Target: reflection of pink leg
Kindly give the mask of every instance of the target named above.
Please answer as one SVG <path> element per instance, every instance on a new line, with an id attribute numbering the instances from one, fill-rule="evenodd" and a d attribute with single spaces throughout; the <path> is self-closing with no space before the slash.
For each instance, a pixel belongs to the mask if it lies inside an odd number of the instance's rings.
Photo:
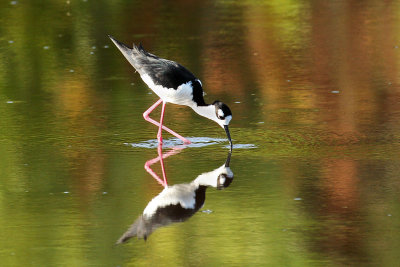
<path id="1" fill-rule="evenodd" d="M 158 153 L 160 161 L 161 168 L 165 186 L 163 187 L 168 186 L 165 170 L 163 158 L 162 151 L 162 143 L 161 141 L 158 147 Z"/>
<path id="2" fill-rule="evenodd" d="M 191 142 L 187 139 L 163 125 L 161 124 L 149 117 L 149 114 L 159 105 L 163 102 L 160 98 L 155 104 L 154 104 L 147 110 L 143 113 L 143 116 L 145 120 L 159 127 L 161 126 L 162 128 L 163 129 L 175 136 L 181 140 L 186 144 L 190 144 Z M 165 108 L 165 104 L 163 104 L 164 106 L 164 110 Z M 160 128 L 159 131 L 160 133 Z"/>
<path id="3" fill-rule="evenodd" d="M 185 147 L 176 147 L 169 151 L 163 155 L 162 154 L 162 147 L 160 144 L 158 147 L 158 152 L 159 156 L 153 159 L 147 161 L 144 166 L 145 170 L 151 175 L 152 175 L 154 179 L 164 187 L 168 186 L 167 181 L 164 165 L 163 159 L 164 159 L 172 155 L 174 155 L 180 152 Z M 150 166 L 158 162 L 159 160 L 160 162 L 163 175 L 163 179 L 162 179 L 152 170 Z"/>
<path id="4" fill-rule="evenodd" d="M 144 167 L 147 172 L 151 175 L 152 175 L 154 179 L 164 187 L 167 187 L 167 183 L 165 182 L 161 179 L 160 178 L 150 167 L 150 165 L 151 165 L 155 162 L 151 163 L 153 162 L 150 162 L 156 159 L 157 162 L 159 158 L 158 157 L 152 160 L 151 160 L 150 160 L 146 162 Z"/>
<path id="5" fill-rule="evenodd" d="M 147 161 L 146 162 L 144 166 L 145 170 L 156 179 L 156 181 L 164 187 L 168 187 L 163 160 L 162 149 L 162 144 L 159 144 L 158 147 L 158 157 L 155 158 Z M 163 176 L 163 181 L 150 167 L 151 165 L 156 163 L 156 162 L 160 161 L 161 165 L 162 172 Z M 167 157 L 168 157 L 168 155 L 164 156 Z"/>

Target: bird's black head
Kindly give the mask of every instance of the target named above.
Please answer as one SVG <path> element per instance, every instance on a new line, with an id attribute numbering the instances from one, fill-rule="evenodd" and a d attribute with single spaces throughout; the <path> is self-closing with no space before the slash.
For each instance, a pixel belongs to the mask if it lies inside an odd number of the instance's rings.
<path id="1" fill-rule="evenodd" d="M 232 117 L 232 113 L 228 106 L 222 102 L 217 100 L 212 104 L 215 106 L 215 110 L 217 118 L 222 121 L 223 121 L 223 125 L 229 125 L 229 123 Z"/>
<path id="2" fill-rule="evenodd" d="M 232 147 L 233 145 L 231 139 L 229 130 L 228 126 L 232 118 L 232 113 L 228 106 L 220 101 L 216 100 L 218 101 L 214 101 L 213 105 L 215 106 L 215 111 L 217 119 L 216 121 L 220 126 L 224 128 L 231 146 L 231 150 L 232 152 Z"/>

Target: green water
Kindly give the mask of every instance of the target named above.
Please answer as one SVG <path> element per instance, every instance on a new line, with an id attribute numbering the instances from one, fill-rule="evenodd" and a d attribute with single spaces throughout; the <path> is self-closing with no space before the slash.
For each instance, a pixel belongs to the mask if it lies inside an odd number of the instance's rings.
<path id="1" fill-rule="evenodd" d="M 0 259 L 2 266 L 350 266 L 397 266 L 399 261 L 400 237 L 400 76 L 400 4 L 394 1 L 93 1 L 4 1 L 0 3 Z M 208 102 L 218 99 L 229 105 L 233 113 L 230 129 L 234 144 L 231 164 L 234 180 L 225 190 L 207 189 L 205 206 L 187 221 L 158 229 L 145 241 L 134 239 L 125 244 L 113 245 L 162 188 L 144 168 L 145 161 L 157 157 L 156 138 L 157 128 L 142 119 L 142 112 L 158 100 L 108 38 L 108 33 L 125 43 L 140 42 L 150 52 L 179 62 L 191 70 L 202 81 Z M 223 129 L 213 122 L 199 116 L 188 108 L 168 104 L 164 124 L 196 142 L 164 160 L 169 185 L 188 183 L 203 173 L 212 171 L 224 163 L 229 149 Z M 164 154 L 180 143 L 165 132 Z M 161 177 L 159 162 L 151 166 Z M 159 110 L 151 115 L 158 119 Z"/>

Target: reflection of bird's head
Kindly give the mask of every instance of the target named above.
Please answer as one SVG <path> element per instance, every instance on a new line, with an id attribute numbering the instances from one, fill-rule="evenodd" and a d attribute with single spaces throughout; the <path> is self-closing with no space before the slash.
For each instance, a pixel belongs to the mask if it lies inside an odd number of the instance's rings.
<path id="1" fill-rule="evenodd" d="M 209 186 L 214 187 L 218 189 L 222 189 L 229 186 L 233 179 L 233 173 L 230 168 L 231 167 L 227 167 L 225 164 L 210 172 L 204 173 L 198 176 L 192 183 L 199 185 L 205 186 Z"/>
<path id="2" fill-rule="evenodd" d="M 220 167 L 221 171 L 222 171 L 219 175 L 217 179 L 217 187 L 215 187 L 219 190 L 221 190 L 229 186 L 233 180 L 233 173 L 230 168 L 231 152 L 229 152 L 225 164 L 224 168 Z"/>
<path id="3" fill-rule="evenodd" d="M 219 175 L 217 179 L 217 189 L 220 190 L 221 190 L 229 186 L 233 180 L 233 174 L 230 178 L 227 174 L 223 173 Z"/>

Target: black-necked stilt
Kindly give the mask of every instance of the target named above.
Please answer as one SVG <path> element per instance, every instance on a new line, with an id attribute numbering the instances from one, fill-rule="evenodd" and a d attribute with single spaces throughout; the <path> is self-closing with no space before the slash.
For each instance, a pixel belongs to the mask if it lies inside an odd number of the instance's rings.
<path id="1" fill-rule="evenodd" d="M 183 222 L 192 216 L 204 205 L 205 199 L 205 195 L 207 187 L 215 187 L 219 190 L 229 186 L 233 179 L 233 173 L 230 168 L 230 159 L 231 155 L 229 152 L 226 162 L 220 167 L 210 172 L 204 173 L 200 175 L 190 183 L 180 184 L 165 187 L 163 191 L 151 200 L 146 207 L 143 212 L 130 227 L 120 238 L 116 244 L 122 243 L 135 236 L 146 240 L 149 235 L 158 228 L 177 222 Z"/>
<path id="2" fill-rule="evenodd" d="M 232 151 L 232 143 L 228 126 L 232 118 L 232 113 L 228 106 L 218 100 L 211 104 L 206 104 L 203 98 L 202 82 L 183 66 L 173 61 L 160 58 L 144 50 L 141 45 L 137 46 L 135 45 L 131 48 L 124 44 L 109 36 L 113 42 L 140 75 L 142 79 L 148 86 L 152 90 L 161 98 L 147 110 L 143 114 L 144 119 L 158 126 L 159 128 L 157 137 L 159 142 L 162 143 L 162 128 L 180 139 L 185 143 L 190 143 L 190 141 L 173 131 L 163 125 L 163 119 L 165 110 L 165 106 L 167 102 L 191 107 L 198 114 L 216 122 L 225 129 Z M 149 114 L 162 103 L 161 119 L 159 123 L 149 117 Z"/>

